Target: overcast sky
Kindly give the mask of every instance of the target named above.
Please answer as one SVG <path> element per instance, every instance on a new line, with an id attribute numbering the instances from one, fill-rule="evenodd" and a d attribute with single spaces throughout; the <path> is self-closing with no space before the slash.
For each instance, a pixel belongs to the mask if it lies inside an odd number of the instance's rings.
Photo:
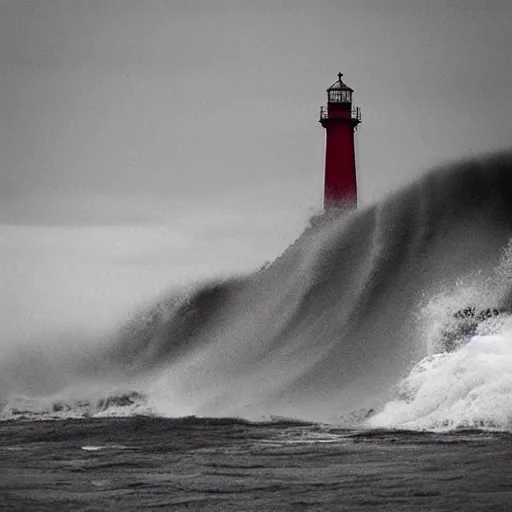
<path id="1" fill-rule="evenodd" d="M 512 145 L 512 1 L 503 0 L 0 0 L 0 245 L 5 263 L 0 270 L 4 332 L 24 334 L 20 321 L 36 329 L 63 317 L 101 323 L 108 313 L 163 290 L 171 284 L 208 275 L 252 268 L 275 256 L 298 235 L 307 218 L 321 207 L 324 133 L 318 121 L 319 106 L 325 102 L 325 91 L 341 70 L 364 114 L 357 138 L 360 203 L 372 203 L 439 162 Z"/>

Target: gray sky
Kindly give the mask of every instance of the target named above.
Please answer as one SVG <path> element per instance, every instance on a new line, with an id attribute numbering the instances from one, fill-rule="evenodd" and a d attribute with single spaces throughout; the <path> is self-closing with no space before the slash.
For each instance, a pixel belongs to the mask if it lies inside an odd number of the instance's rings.
<path id="1" fill-rule="evenodd" d="M 324 133 L 318 122 L 318 108 L 325 100 L 325 91 L 341 69 L 363 111 L 363 123 L 357 134 L 359 187 L 362 204 L 375 201 L 432 166 L 448 159 L 506 147 L 512 139 L 512 3 L 508 0 L 169 0 L 0 0 L 0 243 L 6 258 L 0 274 L 9 335 L 20 330 L 18 321 L 29 319 L 34 329 L 62 318 L 100 321 L 110 313 L 160 291 L 172 283 L 221 272 L 249 269 L 275 256 L 297 236 L 309 215 L 321 205 Z"/>

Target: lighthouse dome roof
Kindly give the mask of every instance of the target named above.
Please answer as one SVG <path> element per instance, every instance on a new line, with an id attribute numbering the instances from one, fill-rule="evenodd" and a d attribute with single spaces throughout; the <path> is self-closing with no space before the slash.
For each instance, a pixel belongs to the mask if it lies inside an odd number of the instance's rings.
<path id="1" fill-rule="evenodd" d="M 338 75 L 338 80 L 331 85 L 327 90 L 327 91 L 338 90 L 348 90 L 352 92 L 353 92 L 353 89 L 346 85 L 342 80 L 343 73 L 342 75 L 341 71 Z"/>

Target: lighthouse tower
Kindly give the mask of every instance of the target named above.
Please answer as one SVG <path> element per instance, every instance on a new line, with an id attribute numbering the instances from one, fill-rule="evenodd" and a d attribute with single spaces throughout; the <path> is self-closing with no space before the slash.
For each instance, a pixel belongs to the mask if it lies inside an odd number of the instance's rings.
<path id="1" fill-rule="evenodd" d="M 354 142 L 354 133 L 361 120 L 361 112 L 359 107 L 355 107 L 352 102 L 353 90 L 342 81 L 343 74 L 339 72 L 337 81 L 327 89 L 327 107 L 321 107 L 320 114 L 320 122 L 325 129 L 326 136 L 325 155 L 324 202 L 324 208 L 340 206 L 357 206 L 356 168 Z"/>

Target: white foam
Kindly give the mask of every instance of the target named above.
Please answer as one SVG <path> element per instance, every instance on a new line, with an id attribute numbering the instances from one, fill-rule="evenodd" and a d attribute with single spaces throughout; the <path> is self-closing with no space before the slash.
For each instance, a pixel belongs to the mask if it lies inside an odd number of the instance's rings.
<path id="1" fill-rule="evenodd" d="M 93 452 L 99 451 L 107 449 L 126 449 L 126 446 L 114 444 L 110 444 L 112 445 L 89 445 L 81 446 L 80 449 L 84 451 Z"/>
<path id="2" fill-rule="evenodd" d="M 25 419 L 37 420 L 66 419 L 118 417 L 125 417 L 143 415 L 150 416 L 154 414 L 152 409 L 147 405 L 145 396 L 136 392 L 116 389 L 112 389 L 101 394 L 97 389 L 68 389 L 58 394 L 46 396 L 34 397 L 19 394 L 10 397 L 0 408 L 0 421 L 4 420 Z"/>
<path id="3" fill-rule="evenodd" d="M 488 428 L 509 429 L 512 425 L 512 329 L 498 334 L 472 337 L 468 343 L 454 352 L 436 354 L 426 357 L 416 365 L 398 387 L 397 398 L 385 405 L 384 409 L 366 421 L 369 427 L 432 430 L 444 430 L 458 428 Z"/>

